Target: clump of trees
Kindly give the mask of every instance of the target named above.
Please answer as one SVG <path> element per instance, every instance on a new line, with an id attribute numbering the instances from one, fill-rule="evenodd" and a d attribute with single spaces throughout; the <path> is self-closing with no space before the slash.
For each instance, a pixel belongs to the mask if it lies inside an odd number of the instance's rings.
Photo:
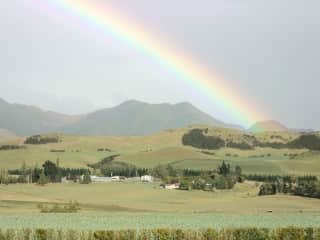
<path id="1" fill-rule="evenodd" d="M 260 141 L 254 136 L 246 134 L 242 135 L 241 141 L 238 142 L 228 139 L 226 141 L 219 136 L 208 136 L 208 129 L 196 129 L 191 130 L 183 135 L 182 139 L 182 143 L 185 145 L 192 146 L 197 148 L 206 149 L 219 149 L 225 147 L 234 148 L 244 150 L 250 150 L 256 147 L 268 148 L 283 149 L 289 148 L 290 149 L 306 149 L 320 151 L 320 138 L 317 134 L 311 133 L 304 134 L 293 140 L 289 141 L 280 136 L 274 135 L 271 136 L 271 139 L 279 139 L 279 141 L 274 141 L 270 142 L 266 141 Z"/>
<path id="2" fill-rule="evenodd" d="M 77 181 L 81 178 L 80 177 L 86 174 L 90 174 L 90 170 L 85 168 L 66 168 L 60 167 L 59 160 L 58 158 L 55 162 L 51 162 L 53 161 L 48 160 L 44 162 L 41 168 L 37 166 L 33 167 L 27 167 L 25 163 L 23 163 L 22 167 L 19 169 L 10 170 L 6 171 L 2 170 L 0 172 L 0 183 L 8 184 L 13 183 L 39 183 L 40 185 L 44 185 L 49 182 L 61 182 L 62 177 L 66 177 L 68 180 Z M 17 175 L 19 177 L 13 177 Z"/>
<path id="3" fill-rule="evenodd" d="M 153 175 L 156 177 L 161 178 L 164 184 L 179 184 L 179 189 L 184 190 L 192 190 L 192 189 L 208 191 L 212 191 L 215 189 L 232 189 L 236 183 L 242 181 L 242 171 L 240 165 L 233 168 L 228 164 L 223 161 L 217 169 L 213 170 L 200 170 L 184 169 L 182 170 L 173 168 L 172 164 L 164 165 L 159 165 L 153 169 Z"/>
<path id="4" fill-rule="evenodd" d="M 230 148 L 234 148 L 244 150 L 251 150 L 255 148 L 249 144 L 245 142 L 235 142 L 231 141 L 227 143 L 226 146 Z"/>
<path id="5" fill-rule="evenodd" d="M 26 146 L 16 145 L 3 145 L 1 146 L 0 147 L 0 151 L 5 150 L 13 150 L 22 149 L 26 149 Z"/>
<path id="6" fill-rule="evenodd" d="M 187 145 L 203 149 L 219 149 L 223 147 L 225 147 L 225 142 L 222 138 L 218 137 L 208 136 L 203 133 L 207 130 L 199 129 L 192 129 L 191 131 L 183 135 L 182 141 L 183 145 Z"/>
<path id="7" fill-rule="evenodd" d="M 92 164 L 88 164 L 88 167 L 90 167 L 96 170 L 99 170 L 102 175 L 105 176 L 114 176 L 133 177 L 142 176 L 147 174 L 151 172 L 151 170 L 146 168 L 139 168 L 132 164 L 131 164 L 124 162 L 118 161 L 115 159 L 121 155 L 117 154 L 116 155 L 112 155 L 108 157 L 103 158 L 102 160 L 96 163 Z"/>
<path id="8" fill-rule="evenodd" d="M 288 143 L 289 148 L 293 148 L 298 149 L 306 148 L 310 150 L 320 150 L 320 139 L 317 135 L 313 134 L 305 134 L 307 135 L 303 135 L 292 141 Z"/>
<path id="9" fill-rule="evenodd" d="M 315 176 L 302 176 L 298 177 L 286 176 L 283 177 L 279 176 L 272 176 L 268 177 L 255 178 L 259 181 L 264 180 L 264 183 L 260 187 L 259 195 L 274 195 L 278 193 L 289 194 L 300 196 L 316 198 L 320 198 L 320 183 L 319 179 Z"/>
<path id="10" fill-rule="evenodd" d="M 53 137 L 38 135 L 33 135 L 35 136 L 31 136 L 27 138 L 26 139 L 24 142 L 26 144 L 41 144 L 54 143 L 58 143 L 59 141 L 59 137 L 57 136 L 51 136 Z"/>

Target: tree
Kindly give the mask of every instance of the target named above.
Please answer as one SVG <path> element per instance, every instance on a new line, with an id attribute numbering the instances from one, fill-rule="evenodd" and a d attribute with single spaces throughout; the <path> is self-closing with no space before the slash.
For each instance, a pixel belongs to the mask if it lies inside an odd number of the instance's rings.
<path id="1" fill-rule="evenodd" d="M 221 175 L 226 176 L 230 174 L 230 165 L 225 163 L 224 160 L 221 165 L 221 166 L 218 167 L 218 173 Z"/>
<path id="2" fill-rule="evenodd" d="M 89 172 L 86 172 L 83 177 L 82 181 L 79 183 L 83 184 L 87 184 L 91 183 L 91 178 L 89 174 Z"/>
<path id="3" fill-rule="evenodd" d="M 235 173 L 237 177 L 240 177 L 242 175 L 242 171 L 241 167 L 237 165 L 235 168 Z"/>
<path id="4" fill-rule="evenodd" d="M 166 179 L 169 175 L 169 172 L 166 166 L 162 165 L 159 165 L 155 167 L 154 170 L 154 174 L 157 178 L 158 177 L 162 179 Z"/>
<path id="5" fill-rule="evenodd" d="M 43 164 L 44 174 L 47 176 L 51 182 L 56 182 L 57 180 L 58 170 L 59 170 L 56 164 L 48 160 Z"/>
<path id="6" fill-rule="evenodd" d="M 44 173 L 44 171 L 42 171 L 39 178 L 38 183 L 39 185 L 43 186 L 48 183 L 48 179 Z"/>

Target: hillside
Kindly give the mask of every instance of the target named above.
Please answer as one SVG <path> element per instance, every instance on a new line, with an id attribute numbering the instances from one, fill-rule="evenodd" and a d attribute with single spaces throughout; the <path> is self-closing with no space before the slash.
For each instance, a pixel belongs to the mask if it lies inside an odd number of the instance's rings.
<path id="1" fill-rule="evenodd" d="M 79 116 L 67 115 L 49 111 L 45 111 L 36 107 L 17 104 L 12 104 L 0 99 L 0 128 L 4 128 L 21 136 L 59 132 L 71 134 L 88 135 L 123 135 L 127 136 L 134 135 L 144 135 L 153 133 L 172 128 L 181 128 L 193 124 L 203 124 L 213 126 L 239 128 L 241 127 L 226 124 L 204 113 L 189 103 L 169 104 L 150 104 L 133 100 L 125 102 L 115 107 L 101 110 L 91 113 Z"/>
<path id="2" fill-rule="evenodd" d="M 73 123 L 79 119 L 75 116 L 70 116 L 49 111 L 45 111 L 37 107 L 18 104 L 11 104 L 1 99 L 0 100 L 0 116 L 1 114 L 0 123 L 0 128 L 7 129 L 12 132 L 18 135 L 23 136 L 56 131 L 56 130 L 64 125 L 68 124 Z"/>
<path id="3" fill-rule="evenodd" d="M 249 134 L 245 132 L 237 130 L 213 127 L 201 126 L 192 126 L 192 127 L 168 130 L 154 134 L 145 136 L 84 136 L 59 134 L 60 142 L 36 145 L 27 144 L 25 149 L 12 150 L 6 151 L 0 151 L 0 168 L 12 169 L 21 167 L 24 161 L 29 166 L 41 165 L 44 161 L 49 160 L 55 161 L 59 157 L 61 166 L 68 167 L 86 167 L 90 164 L 95 164 L 109 156 L 120 155 L 114 160 L 128 163 L 140 167 L 152 168 L 160 164 L 164 164 L 171 163 L 174 167 L 181 168 L 204 169 L 215 169 L 224 159 L 233 165 L 240 165 L 245 173 L 282 174 L 314 174 L 319 175 L 320 171 L 320 151 L 312 151 L 305 148 L 300 148 L 296 149 L 287 147 L 275 148 L 266 144 L 274 142 L 286 144 L 300 139 L 300 134 L 291 132 L 265 133 L 259 133 Z M 208 129 L 207 135 L 221 138 L 225 141 L 231 141 L 235 143 L 240 143 L 245 142 L 249 144 L 255 139 L 262 143 L 266 143 L 264 147 L 256 146 L 249 149 L 239 149 L 239 146 L 235 145 L 214 150 L 203 149 L 182 145 L 182 139 L 185 134 L 196 128 Z M 11 140 L 10 144 L 18 144 L 23 143 L 24 138 L 19 138 L 15 143 Z M 108 149 L 108 151 L 98 151 L 98 149 Z M 64 150 L 59 152 L 55 150 Z"/>
<path id="4" fill-rule="evenodd" d="M 74 124 L 62 128 L 61 131 L 67 133 L 85 135 L 137 135 L 147 135 L 167 129 L 178 128 L 185 127 L 192 124 L 203 124 L 212 126 L 227 127 L 233 127 L 235 126 L 228 125 L 202 112 L 189 103 L 169 104 L 150 104 L 133 100 L 122 103 L 115 107 L 102 110 L 87 115 L 78 122 Z"/>
<path id="5" fill-rule="evenodd" d="M 251 126 L 249 129 L 250 132 L 273 132 L 286 131 L 290 130 L 287 127 L 280 123 L 276 121 L 272 120 L 267 120 L 269 121 L 264 121 L 258 122 Z"/>

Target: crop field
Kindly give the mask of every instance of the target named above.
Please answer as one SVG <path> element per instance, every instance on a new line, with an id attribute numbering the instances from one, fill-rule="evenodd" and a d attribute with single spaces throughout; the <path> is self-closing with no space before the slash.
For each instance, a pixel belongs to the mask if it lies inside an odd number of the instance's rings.
<path id="1" fill-rule="evenodd" d="M 112 213 L 102 214 L 94 213 L 58 214 L 42 214 L 38 213 L 30 214 L 23 213 L 21 214 L 1 214 L 0 223 L 0 229 L 17 228 L 17 229 L 28 228 L 34 229 L 39 228 L 64 229 L 85 230 L 97 230 L 142 229 L 165 228 L 196 229 L 207 228 L 221 229 L 222 228 L 258 227 L 260 228 L 273 228 L 293 226 L 306 227 L 319 227 L 320 223 L 320 216 L 309 214 L 274 214 L 254 215 L 220 214 L 189 214 L 179 213 L 175 214 L 171 213 Z"/>

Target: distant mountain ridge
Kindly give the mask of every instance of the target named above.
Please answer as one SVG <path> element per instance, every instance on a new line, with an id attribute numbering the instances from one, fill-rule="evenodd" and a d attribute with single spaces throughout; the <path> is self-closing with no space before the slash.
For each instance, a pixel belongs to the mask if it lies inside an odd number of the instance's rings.
<path id="1" fill-rule="evenodd" d="M 249 128 L 249 132 L 259 132 L 272 131 L 276 132 L 281 131 L 290 131 L 288 128 L 279 122 L 272 120 L 266 120 L 268 121 L 264 121 L 258 122 L 253 125 Z"/>
<path id="2" fill-rule="evenodd" d="M 59 128 L 67 124 L 70 124 L 74 122 L 79 120 L 79 117 L 62 114 L 50 111 L 45 111 L 37 107 L 19 104 L 12 104 L 0 99 L 0 128 L 6 129 L 18 135 L 22 136 L 43 133 L 47 133 L 55 131 Z"/>
<path id="3" fill-rule="evenodd" d="M 127 101 L 117 106 L 96 111 L 95 112 L 79 116 L 62 114 L 50 111 L 45 111 L 37 107 L 18 104 L 12 104 L 0 99 L 0 128 L 7 129 L 15 134 L 23 136 L 56 132 L 84 135 L 144 135 L 172 128 L 180 128 L 195 124 L 201 124 L 229 128 L 242 128 L 235 125 L 230 125 L 214 118 L 198 109 L 191 104 L 186 102 L 175 104 L 164 103 L 160 104 L 151 104 L 134 100 Z"/>

